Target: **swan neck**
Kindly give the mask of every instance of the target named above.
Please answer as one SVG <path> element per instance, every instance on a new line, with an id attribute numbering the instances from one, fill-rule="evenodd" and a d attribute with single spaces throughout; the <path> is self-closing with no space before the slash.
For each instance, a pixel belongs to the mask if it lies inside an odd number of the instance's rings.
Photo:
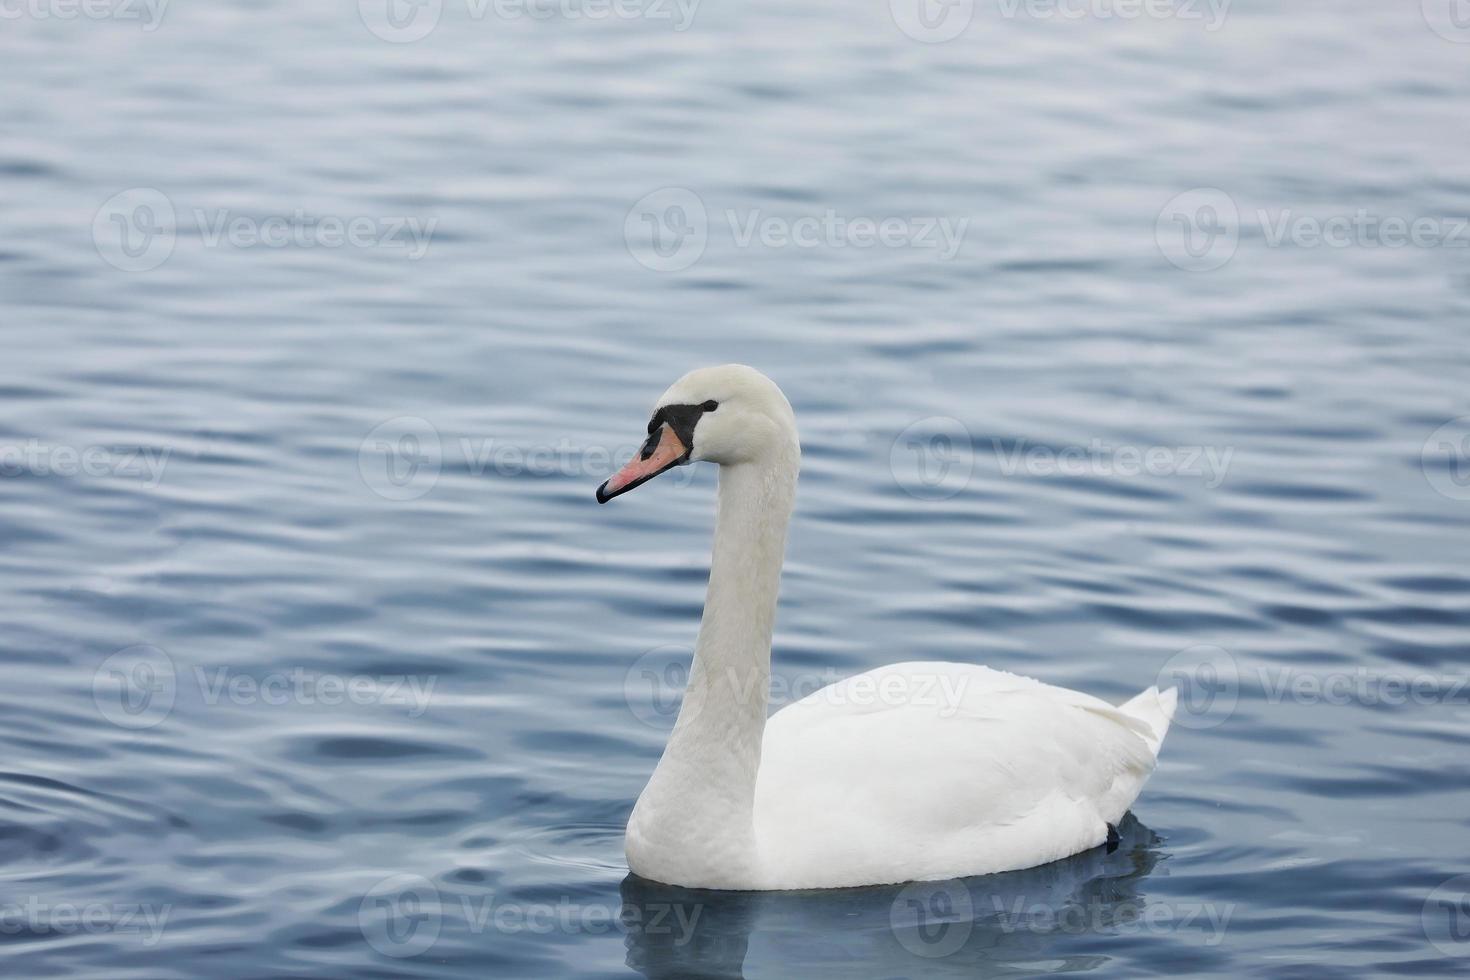
<path id="1" fill-rule="evenodd" d="M 706 602 L 683 703 L 660 762 L 634 811 L 628 834 L 629 860 L 636 870 L 663 881 L 719 882 L 718 887 L 744 887 L 755 868 L 754 799 L 769 698 L 771 640 L 788 524 L 793 506 L 798 457 L 795 452 L 769 462 L 726 465 L 721 468 L 715 534 Z"/>
<path id="2" fill-rule="evenodd" d="M 793 501 L 794 480 L 775 465 L 761 467 L 747 463 L 722 468 L 711 567 L 705 607 L 695 652 L 696 662 L 721 663 L 743 668 L 757 666 L 769 673 L 770 648 L 788 525 Z M 759 690 L 762 711 L 766 702 L 766 688 Z"/>
<path id="3" fill-rule="evenodd" d="M 760 742 L 768 707 L 771 646 L 786 538 L 794 497 L 795 461 L 777 461 L 728 465 L 721 468 L 714 541 L 706 600 L 683 709 L 675 729 L 690 728 L 689 734 L 708 733 L 711 742 L 726 742 L 722 733 L 735 729 L 748 736 L 737 747 L 749 757 L 732 760 L 739 766 L 758 763 Z M 722 744 L 718 750 L 729 755 L 729 744 Z"/>

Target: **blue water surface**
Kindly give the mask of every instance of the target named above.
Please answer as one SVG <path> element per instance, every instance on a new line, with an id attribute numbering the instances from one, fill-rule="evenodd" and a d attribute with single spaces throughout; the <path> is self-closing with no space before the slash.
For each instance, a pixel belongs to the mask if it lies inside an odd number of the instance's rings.
<path id="1" fill-rule="evenodd" d="M 964 977 L 1081 973 L 1218 977 L 1460 976 L 1470 965 L 1470 343 L 1469 25 L 1449 1 L 1313 0 L 1113 4 L 809 2 L 327 3 L 26 0 L 0 23 L 5 100 L 0 121 L 0 645 L 0 964 L 11 977 Z M 639 443 L 653 399 L 686 369 L 733 360 L 761 367 L 791 396 L 805 451 L 777 631 L 773 704 L 890 660 L 981 662 L 1118 700 L 1161 681 L 1181 688 L 1181 714 L 1117 848 L 998 878 L 807 895 L 686 892 L 627 877 L 621 827 L 664 744 L 703 600 L 715 473 L 699 465 L 600 508 L 592 491 Z"/>

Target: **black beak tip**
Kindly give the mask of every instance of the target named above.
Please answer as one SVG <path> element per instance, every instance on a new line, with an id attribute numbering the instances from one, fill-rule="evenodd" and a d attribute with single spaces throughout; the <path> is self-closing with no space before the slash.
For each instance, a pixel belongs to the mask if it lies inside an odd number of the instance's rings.
<path id="1" fill-rule="evenodd" d="M 607 482 L 606 481 L 598 487 L 596 491 L 596 499 L 599 504 L 606 504 L 613 496 L 606 493 Z"/>

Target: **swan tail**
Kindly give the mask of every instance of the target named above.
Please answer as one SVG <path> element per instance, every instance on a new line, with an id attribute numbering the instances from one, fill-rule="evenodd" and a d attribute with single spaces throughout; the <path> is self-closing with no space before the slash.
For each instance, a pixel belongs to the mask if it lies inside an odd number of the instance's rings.
<path id="1" fill-rule="evenodd" d="M 1153 736 L 1145 738 L 1156 758 L 1174 715 L 1177 702 L 1177 690 L 1173 688 L 1161 691 L 1156 687 L 1151 687 L 1119 707 L 1122 712 L 1147 724 Z"/>

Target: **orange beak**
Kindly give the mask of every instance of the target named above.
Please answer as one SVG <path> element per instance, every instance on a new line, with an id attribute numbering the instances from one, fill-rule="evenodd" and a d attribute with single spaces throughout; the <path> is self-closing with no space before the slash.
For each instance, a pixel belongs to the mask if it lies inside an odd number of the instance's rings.
<path id="1" fill-rule="evenodd" d="M 665 471 L 688 460 L 690 450 L 682 441 L 668 423 L 664 423 L 650 436 L 638 454 L 618 472 L 598 488 L 596 496 L 599 503 L 603 503 L 644 483 Z"/>

